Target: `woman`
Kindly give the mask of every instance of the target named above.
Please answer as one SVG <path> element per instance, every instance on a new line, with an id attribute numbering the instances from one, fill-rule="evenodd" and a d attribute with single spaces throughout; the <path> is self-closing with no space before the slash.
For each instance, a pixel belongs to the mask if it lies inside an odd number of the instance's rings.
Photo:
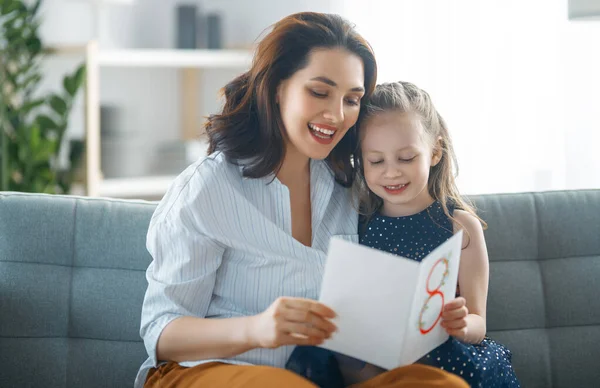
<path id="1" fill-rule="evenodd" d="M 300 13 L 283 18 L 259 44 L 251 69 L 226 85 L 224 111 L 208 120 L 206 127 L 210 142 L 209 155 L 192 165 L 177 178 L 157 208 L 149 227 L 147 245 L 153 259 L 147 271 L 148 287 L 143 305 L 141 333 L 150 357 L 142 367 L 136 381 L 138 387 L 313 387 L 313 383 L 282 368 L 295 345 L 318 345 L 335 333 L 334 311 L 317 302 L 328 241 L 335 235 L 357 242 L 357 215 L 352 206 L 349 188 L 352 182 L 353 169 L 350 159 L 356 144 L 355 124 L 359 113 L 361 99 L 371 93 L 376 81 L 376 63 L 369 45 L 340 16 L 312 13 Z M 459 379 L 429 367 L 417 366 L 391 371 L 359 386 L 402 387 L 417 380 L 424 385 L 463 386 Z"/>

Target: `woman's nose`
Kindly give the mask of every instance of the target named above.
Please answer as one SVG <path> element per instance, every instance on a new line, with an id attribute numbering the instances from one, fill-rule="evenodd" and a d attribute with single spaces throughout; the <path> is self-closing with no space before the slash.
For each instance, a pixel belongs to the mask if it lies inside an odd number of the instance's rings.
<path id="1" fill-rule="evenodd" d="M 338 101 L 332 99 L 324 113 L 324 117 L 328 120 L 336 125 L 341 124 L 344 120 L 344 110 L 343 101 Z"/>

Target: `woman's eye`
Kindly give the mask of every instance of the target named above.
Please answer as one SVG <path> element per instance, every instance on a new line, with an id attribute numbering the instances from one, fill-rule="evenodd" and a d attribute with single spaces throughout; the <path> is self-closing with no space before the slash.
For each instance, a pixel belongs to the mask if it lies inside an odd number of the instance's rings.
<path id="1" fill-rule="evenodd" d="M 353 99 L 347 99 L 347 103 L 351 105 L 355 106 L 360 104 L 360 99 L 356 98 L 351 98 Z"/>
<path id="2" fill-rule="evenodd" d="M 312 90 L 311 89 L 311 94 L 316 97 L 322 98 L 327 97 L 327 93 L 323 93 Z"/>
<path id="3" fill-rule="evenodd" d="M 377 160 L 375 161 L 369 161 L 370 164 L 373 165 L 381 164 L 383 161 L 384 160 Z"/>

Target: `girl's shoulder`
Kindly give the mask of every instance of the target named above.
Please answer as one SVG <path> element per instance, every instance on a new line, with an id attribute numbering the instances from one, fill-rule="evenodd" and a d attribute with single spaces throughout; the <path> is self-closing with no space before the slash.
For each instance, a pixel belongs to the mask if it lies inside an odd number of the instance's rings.
<path id="1" fill-rule="evenodd" d="M 459 209 L 455 209 L 453 216 L 455 227 L 461 227 L 465 229 L 470 232 L 472 231 L 483 230 L 482 225 L 480 221 L 476 216 L 469 212 L 465 210 Z"/>
<path id="2" fill-rule="evenodd" d="M 469 212 L 461 209 L 455 209 L 453 217 L 453 225 L 454 233 L 456 233 L 460 230 L 464 230 L 462 247 L 464 249 L 470 246 L 473 241 L 477 242 L 478 245 L 480 241 L 486 241 L 483 232 L 483 226 L 478 218 Z"/>
<path id="3" fill-rule="evenodd" d="M 456 203 L 456 201 L 449 197 L 446 202 L 456 231 L 459 230 L 455 228 L 463 226 L 468 231 L 474 230 L 483 229 L 482 222 L 478 216 L 474 214 L 475 208 L 469 207 L 470 203 Z M 464 206 L 468 206 L 465 210 Z"/>

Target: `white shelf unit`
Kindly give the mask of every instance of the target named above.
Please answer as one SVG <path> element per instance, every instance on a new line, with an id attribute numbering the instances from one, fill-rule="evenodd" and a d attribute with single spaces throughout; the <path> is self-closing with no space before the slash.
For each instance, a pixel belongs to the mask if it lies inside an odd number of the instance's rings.
<path id="1" fill-rule="evenodd" d="M 126 178 L 116 178 L 106 179 L 101 182 L 100 189 L 100 196 L 106 197 L 135 198 L 139 197 L 146 198 L 158 197 L 164 194 L 176 176 L 152 176 L 148 177 Z"/>
<path id="2" fill-rule="evenodd" d="M 196 110 L 200 105 L 200 100 L 198 87 L 200 72 L 204 69 L 223 69 L 227 68 L 244 70 L 250 67 L 253 53 L 249 50 L 216 50 L 198 49 L 192 50 L 158 49 L 105 50 L 99 48 L 97 42 L 91 41 L 83 47 L 65 47 L 52 49 L 55 55 L 85 53 L 86 63 L 86 85 L 85 90 L 86 120 L 86 153 L 85 168 L 86 172 L 85 193 L 89 196 L 128 198 L 160 198 L 176 176 L 150 176 L 131 178 L 118 178 L 104 179 L 101 170 L 100 149 L 101 145 L 100 132 L 100 75 L 102 67 L 119 67 L 126 68 L 135 67 L 174 68 L 180 70 L 180 92 L 182 96 L 181 116 L 182 120 L 181 137 L 187 141 L 197 137 L 196 131 L 200 126 L 196 118 Z"/>
<path id="3" fill-rule="evenodd" d="M 241 50 L 166 50 L 162 49 L 152 50 L 114 50 L 100 51 L 98 54 L 98 63 L 100 66 L 113 67 L 156 67 L 179 68 L 242 68 L 248 66 L 251 60 L 251 53 Z"/>

